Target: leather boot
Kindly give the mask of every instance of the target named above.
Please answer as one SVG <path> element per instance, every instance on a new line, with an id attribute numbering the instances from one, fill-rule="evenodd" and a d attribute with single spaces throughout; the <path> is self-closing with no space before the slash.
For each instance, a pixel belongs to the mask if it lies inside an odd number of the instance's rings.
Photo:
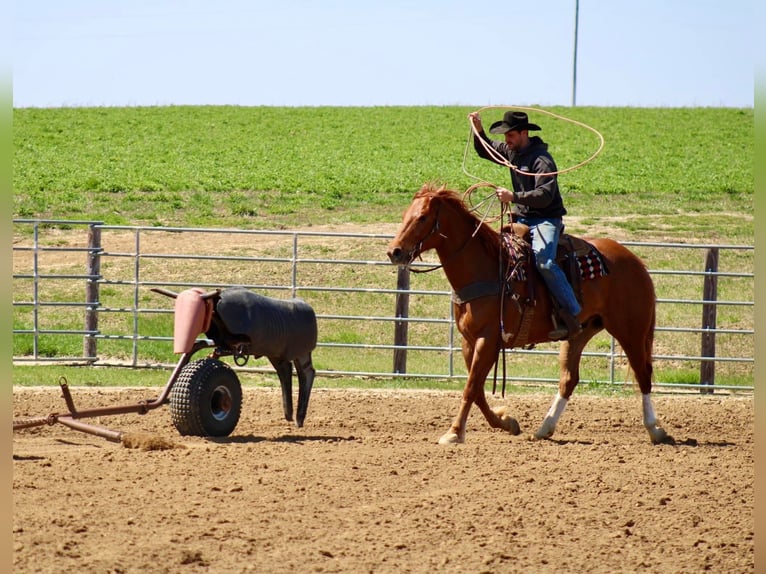
<path id="1" fill-rule="evenodd" d="M 561 309 L 559 312 L 559 316 L 563 322 L 563 325 L 557 322 L 557 325 L 555 329 L 549 333 L 549 337 L 553 341 L 568 339 L 576 335 L 582 331 L 582 327 L 575 317 L 570 313 Z"/>

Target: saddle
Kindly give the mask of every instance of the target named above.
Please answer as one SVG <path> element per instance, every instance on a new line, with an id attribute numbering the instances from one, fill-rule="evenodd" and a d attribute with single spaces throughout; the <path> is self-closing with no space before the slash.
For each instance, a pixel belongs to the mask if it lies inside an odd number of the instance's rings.
<path id="1" fill-rule="evenodd" d="M 609 274 L 601 253 L 592 244 L 581 238 L 562 232 L 557 249 L 556 262 L 562 270 L 573 289 L 578 301 L 582 304 L 582 280 L 593 279 Z M 534 256 L 531 249 L 531 235 L 528 225 L 516 222 L 503 226 L 500 233 L 504 239 L 502 243 L 505 247 L 510 259 L 518 259 L 520 255 L 525 261 L 524 270 L 525 276 L 511 277 L 517 280 L 530 280 L 537 275 L 536 267 L 532 264 Z M 529 293 L 534 293 L 532 288 Z"/>

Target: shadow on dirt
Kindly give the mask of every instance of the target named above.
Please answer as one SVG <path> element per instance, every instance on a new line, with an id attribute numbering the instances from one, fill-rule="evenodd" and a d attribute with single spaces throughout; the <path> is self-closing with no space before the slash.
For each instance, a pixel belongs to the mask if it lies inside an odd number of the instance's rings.
<path id="1" fill-rule="evenodd" d="M 580 445 L 589 446 L 594 444 L 594 442 L 590 440 L 574 439 L 563 439 L 553 438 L 537 439 L 533 437 L 529 438 L 530 441 L 544 441 L 550 443 L 556 444 L 561 446 L 570 445 Z"/>
<path id="2" fill-rule="evenodd" d="M 692 438 L 688 438 L 681 441 L 677 441 L 667 442 L 663 444 L 671 444 L 674 446 L 679 446 L 702 447 L 706 446 L 711 447 L 730 447 L 737 446 L 737 443 L 732 442 L 728 441 L 706 441 L 701 443 L 696 439 Z"/>
<path id="3" fill-rule="evenodd" d="M 359 440 L 353 436 L 344 437 L 334 436 L 313 436 L 285 435 L 277 437 L 265 437 L 252 435 L 221 437 L 206 437 L 207 441 L 219 444 L 253 444 L 261 442 L 284 443 L 298 444 L 319 442 L 336 443 L 354 441 Z"/>

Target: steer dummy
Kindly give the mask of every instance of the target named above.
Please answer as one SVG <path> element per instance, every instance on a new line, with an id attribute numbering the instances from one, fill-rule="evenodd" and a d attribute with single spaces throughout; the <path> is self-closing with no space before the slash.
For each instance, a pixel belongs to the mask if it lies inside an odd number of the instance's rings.
<path id="1" fill-rule="evenodd" d="M 203 333 L 218 346 L 233 351 L 235 358 L 251 355 L 256 358 L 267 357 L 277 372 L 281 385 L 284 412 L 287 420 L 293 420 L 292 382 L 292 366 L 295 365 L 299 383 L 298 404 L 296 415 L 297 427 L 303 427 L 315 375 L 311 354 L 317 343 L 317 325 L 315 311 L 304 301 L 297 298 L 286 300 L 275 299 L 258 294 L 244 288 L 235 287 L 206 293 L 199 289 L 189 289 L 178 294 L 175 303 L 174 347 L 175 353 L 185 353 L 190 351 L 198 335 Z"/>

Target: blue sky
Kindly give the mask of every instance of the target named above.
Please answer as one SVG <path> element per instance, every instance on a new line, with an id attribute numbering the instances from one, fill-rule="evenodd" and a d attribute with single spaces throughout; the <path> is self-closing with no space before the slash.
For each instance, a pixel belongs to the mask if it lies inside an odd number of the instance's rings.
<path id="1" fill-rule="evenodd" d="M 487 106 L 568 105 L 572 104 L 575 0 L 496 1 L 418 0 L 204 0 L 16 0 L 12 12 L 13 107 L 188 105 L 301 106 L 444 105 Z M 579 0 L 576 105 L 660 107 L 699 106 L 754 107 L 756 0 Z"/>

